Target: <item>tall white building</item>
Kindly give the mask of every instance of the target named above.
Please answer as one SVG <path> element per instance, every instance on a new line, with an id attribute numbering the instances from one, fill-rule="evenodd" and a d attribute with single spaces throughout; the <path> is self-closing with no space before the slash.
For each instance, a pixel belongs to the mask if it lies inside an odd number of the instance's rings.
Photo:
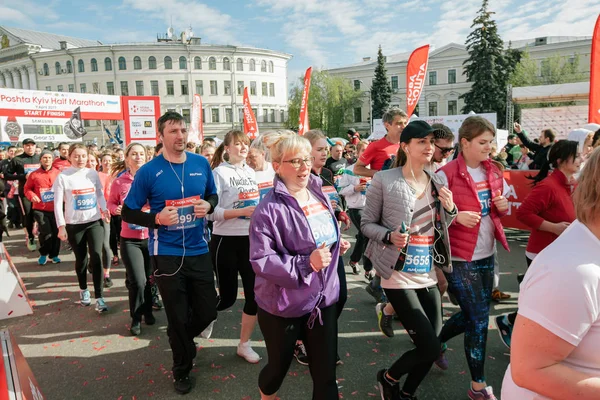
<path id="1" fill-rule="evenodd" d="M 249 88 L 250 100 L 261 130 L 281 128 L 288 115 L 287 64 L 292 55 L 266 49 L 221 45 L 205 45 L 190 29 L 176 36 L 171 28 L 154 43 L 118 44 L 107 45 L 100 42 L 27 30 L 0 26 L 0 87 L 23 89 L 139 96 L 148 95 L 160 96 L 161 113 L 171 109 L 179 112 L 189 121 L 193 94 L 202 95 L 205 135 L 222 135 L 233 127 L 241 127 L 244 86 Z M 99 122 L 87 121 L 91 136 L 101 137 Z"/>
<path id="2" fill-rule="evenodd" d="M 421 116 L 439 116 L 460 114 L 465 102 L 458 97 L 469 91 L 471 84 L 467 82 L 463 64 L 468 57 L 466 46 L 459 44 L 451 43 L 437 49 L 430 50 L 427 79 L 419 103 L 419 112 Z M 571 62 L 579 55 L 580 70 L 588 80 L 591 49 L 591 37 L 542 37 L 533 39 L 511 42 L 512 48 L 528 51 L 531 59 L 537 62 L 539 76 L 543 76 L 545 62 L 549 57 L 558 55 L 564 58 L 566 62 Z M 328 70 L 332 74 L 344 77 L 352 81 L 355 88 L 364 92 L 362 106 L 354 109 L 354 127 L 362 132 L 369 131 L 370 109 L 370 90 L 377 62 L 366 56 L 360 63 Z M 393 94 L 391 104 L 406 109 L 406 69 L 410 52 L 387 56 L 386 61 L 387 74 L 389 78 Z"/>

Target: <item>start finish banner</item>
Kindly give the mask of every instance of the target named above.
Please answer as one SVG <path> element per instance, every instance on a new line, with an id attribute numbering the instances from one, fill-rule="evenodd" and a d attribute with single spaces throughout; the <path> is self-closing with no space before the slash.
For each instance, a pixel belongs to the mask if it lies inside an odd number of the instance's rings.
<path id="1" fill-rule="evenodd" d="M 0 89 L 0 142 L 18 142 L 28 138 L 42 142 L 77 141 L 81 138 L 69 135 L 70 130 L 65 128 L 78 108 L 82 120 L 123 120 L 123 114 L 121 97 L 108 95 L 61 92 L 52 92 L 12 89 Z"/>

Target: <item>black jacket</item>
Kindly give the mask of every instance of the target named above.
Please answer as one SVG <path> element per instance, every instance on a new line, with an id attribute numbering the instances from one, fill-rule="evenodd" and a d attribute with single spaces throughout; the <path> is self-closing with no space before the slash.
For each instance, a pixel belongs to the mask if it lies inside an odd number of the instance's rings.
<path id="1" fill-rule="evenodd" d="M 527 134 L 524 130 L 520 133 L 515 132 L 525 147 L 527 147 L 530 151 L 534 152 L 534 156 L 532 162 L 529 166 L 529 169 L 541 169 L 541 168 L 547 160 L 547 156 L 551 146 L 543 146 L 530 140 Z"/>
<path id="2" fill-rule="evenodd" d="M 8 165 L 7 172 L 5 176 L 6 180 L 19 180 L 19 195 L 24 197 L 24 189 L 27 174 L 34 171 L 40 167 L 40 156 L 35 154 L 30 156 L 25 153 L 14 157 Z"/>

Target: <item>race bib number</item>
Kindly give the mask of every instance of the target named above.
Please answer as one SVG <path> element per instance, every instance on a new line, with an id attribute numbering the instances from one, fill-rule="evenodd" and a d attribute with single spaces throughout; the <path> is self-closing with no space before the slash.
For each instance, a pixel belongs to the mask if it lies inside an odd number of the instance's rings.
<path id="1" fill-rule="evenodd" d="M 331 214 L 327 208 L 322 203 L 315 203 L 302 207 L 303 211 L 306 217 L 314 238 L 316 245 L 321 246 L 324 242 L 327 248 L 337 242 L 337 233 L 335 223 Z"/>
<path id="2" fill-rule="evenodd" d="M 434 237 L 430 236 L 410 235 L 406 253 L 406 256 L 402 272 L 423 274 L 431 271 L 432 265 L 432 258 Z"/>
<path id="3" fill-rule="evenodd" d="M 201 219 L 197 219 L 194 212 L 194 203 L 201 199 L 199 195 L 177 200 L 168 200 L 165 202 L 167 207 L 177 207 L 179 221 L 177 224 L 165 227 L 169 231 L 195 228 L 201 225 Z"/>
<path id="4" fill-rule="evenodd" d="M 251 192 L 245 192 L 239 193 L 238 200 L 238 204 L 237 208 L 239 209 L 258 205 L 260 198 L 259 191 L 255 191 Z M 241 219 L 250 219 L 247 217 L 238 217 Z"/>
<path id="5" fill-rule="evenodd" d="M 81 211 L 93 209 L 97 208 L 97 203 L 96 192 L 95 188 L 89 188 L 85 189 L 72 190 L 73 202 L 73 206 L 74 210 Z"/>
<path id="6" fill-rule="evenodd" d="M 260 197 L 261 202 L 266 195 L 273 187 L 273 183 L 271 182 L 264 182 L 258 184 L 259 191 Z"/>
<path id="7" fill-rule="evenodd" d="M 40 164 L 24 164 L 24 170 L 25 174 L 27 174 L 32 172 L 40 168 Z"/>
<path id="8" fill-rule="evenodd" d="M 330 201 L 335 201 L 339 204 L 340 202 L 339 195 L 335 187 L 331 186 L 323 186 L 322 189 L 323 193 L 328 197 Z"/>
<path id="9" fill-rule="evenodd" d="M 41 200 L 43 203 L 47 203 L 55 201 L 54 200 L 54 193 L 51 189 L 47 188 L 43 188 L 41 189 L 40 190 L 40 194 Z"/>
<path id="10" fill-rule="evenodd" d="M 481 216 L 484 217 L 490 215 L 492 201 L 491 198 L 491 189 L 487 180 L 482 182 L 478 182 L 476 185 L 478 197 L 481 205 Z"/>

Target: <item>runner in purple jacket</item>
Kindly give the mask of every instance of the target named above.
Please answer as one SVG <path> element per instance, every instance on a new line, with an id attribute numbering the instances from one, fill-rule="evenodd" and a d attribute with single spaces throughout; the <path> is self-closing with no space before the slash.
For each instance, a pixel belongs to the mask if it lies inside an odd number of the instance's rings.
<path id="1" fill-rule="evenodd" d="M 338 391 L 336 382 L 337 322 L 336 304 L 339 294 L 339 281 L 336 268 L 339 255 L 348 250 L 351 244 L 342 239 L 328 198 L 322 191 L 322 179 L 310 174 L 312 164 L 311 145 L 306 139 L 294 134 L 283 134 L 272 138 L 269 146 L 276 176 L 273 190 L 267 194 L 254 211 L 250 227 L 250 259 L 256 275 L 255 296 L 258 307 L 258 321 L 264 336 L 268 355 L 268 362 L 259 375 L 259 386 L 263 400 L 274 399 L 286 375 L 293 357 L 294 346 L 302 331 L 311 367 L 310 371 L 313 381 L 313 400 L 338 400 Z"/>

